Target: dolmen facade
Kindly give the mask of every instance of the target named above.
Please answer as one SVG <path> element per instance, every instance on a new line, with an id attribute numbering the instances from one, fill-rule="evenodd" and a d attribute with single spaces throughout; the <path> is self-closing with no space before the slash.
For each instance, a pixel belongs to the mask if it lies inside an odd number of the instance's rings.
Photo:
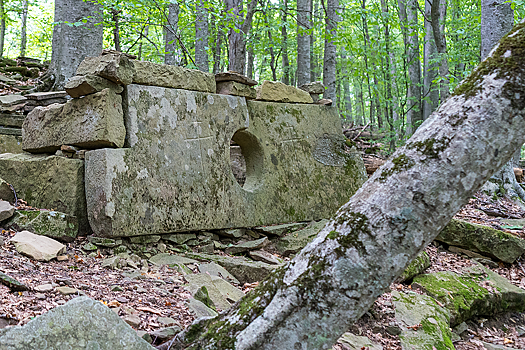
<path id="1" fill-rule="evenodd" d="M 309 92 L 279 83 L 266 81 L 255 90 L 256 82 L 233 72 L 214 75 L 184 68 L 134 60 L 123 54 L 113 53 L 87 59 L 80 64 L 76 75 L 66 85 L 66 90 L 72 98 L 65 103 L 33 108 L 22 126 L 22 154 L 0 154 L 0 177 L 14 186 L 19 196 L 33 206 L 58 210 L 77 220 L 79 234 L 91 233 L 104 237 L 127 237 L 189 231 L 247 227 L 297 221 L 313 220 L 330 217 L 359 188 L 366 178 L 363 164 L 357 150 L 346 147 L 337 108 L 314 103 Z M 246 166 L 243 182 L 236 179 L 230 165 L 234 147 L 240 148 Z"/>

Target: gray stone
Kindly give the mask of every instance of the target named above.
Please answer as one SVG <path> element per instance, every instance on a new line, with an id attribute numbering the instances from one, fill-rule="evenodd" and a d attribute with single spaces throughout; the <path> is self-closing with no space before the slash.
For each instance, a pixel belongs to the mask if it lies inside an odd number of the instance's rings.
<path id="1" fill-rule="evenodd" d="M 173 254 L 163 253 L 161 253 L 154 256 L 149 259 L 150 262 L 156 265 L 168 265 L 185 264 L 198 263 L 198 261 L 188 258 Z"/>
<path id="2" fill-rule="evenodd" d="M 71 242 L 78 236 L 79 230 L 78 220 L 76 217 L 63 213 L 55 211 L 38 211 L 18 210 L 15 215 L 6 223 L 5 227 L 19 231 L 25 230 L 30 231 L 36 234 L 45 236 L 65 242 Z"/>
<path id="3" fill-rule="evenodd" d="M 122 244 L 122 240 L 118 239 L 117 240 L 108 238 L 89 236 L 89 241 L 93 244 L 97 246 L 101 246 L 111 248 L 118 246 Z"/>
<path id="4" fill-rule="evenodd" d="M 235 254 L 252 250 L 255 250 L 260 249 L 266 246 L 269 242 L 268 238 L 267 237 L 263 237 L 263 238 L 256 240 L 243 242 L 227 248 L 226 247 L 225 252 L 228 254 Z"/>
<path id="5" fill-rule="evenodd" d="M 79 66 L 76 72 L 76 75 L 96 75 L 109 80 L 120 85 L 129 85 L 132 81 L 135 73 L 133 61 L 124 55 L 120 54 L 109 54 L 107 55 L 92 57 L 87 57 Z"/>
<path id="6" fill-rule="evenodd" d="M 182 233 L 180 234 L 170 234 L 164 235 L 163 234 L 162 239 L 178 244 L 182 244 L 192 239 L 196 239 L 196 235 L 193 233 Z"/>
<path id="7" fill-rule="evenodd" d="M 91 225 L 97 236 L 112 237 L 171 233 L 196 230 L 265 225 L 282 222 L 312 220 L 332 216 L 362 184 L 366 176 L 362 160 L 357 152 L 346 153 L 337 110 L 308 105 L 276 104 L 250 101 L 234 96 L 214 95 L 190 91 L 133 85 L 129 85 L 126 102 L 127 148 L 94 150 L 86 153 L 86 187 Z M 228 154 L 232 135 L 240 146 L 246 148 L 247 180 L 243 187 L 238 184 L 231 171 Z M 291 179 L 308 179 L 308 181 L 296 181 Z"/>
<path id="8" fill-rule="evenodd" d="M 156 243 L 160 240 L 161 236 L 157 235 L 151 235 L 147 236 L 139 236 L 129 237 L 130 242 L 132 243 L 146 245 L 144 244 L 149 244 Z"/>
<path id="9" fill-rule="evenodd" d="M 48 106 L 55 103 L 59 104 L 63 104 L 67 102 L 69 100 L 66 98 L 50 98 L 52 99 L 38 100 L 28 100 L 26 107 L 29 106 L 35 107 L 38 106 Z"/>
<path id="10" fill-rule="evenodd" d="M 193 296 L 196 300 L 200 301 L 208 307 L 212 309 L 216 310 L 216 307 L 214 303 L 210 297 L 206 286 L 204 285 L 199 288 L 193 293 Z"/>
<path id="11" fill-rule="evenodd" d="M 203 245 L 197 248 L 198 251 L 204 253 L 213 254 L 214 252 L 214 244 L 212 243 L 208 243 L 210 244 Z"/>
<path id="12" fill-rule="evenodd" d="M 219 277 L 227 281 L 230 281 L 234 283 L 239 284 L 239 281 L 225 269 L 221 266 L 213 262 L 209 262 L 211 263 L 202 263 L 198 265 L 198 268 L 201 273 L 209 274 L 210 276 L 214 276 Z"/>
<path id="13" fill-rule="evenodd" d="M 250 86 L 254 86 L 257 85 L 257 81 L 256 81 L 245 76 L 237 72 L 233 71 L 226 71 L 228 72 L 223 72 L 215 74 L 215 80 L 217 83 L 224 82 L 236 82 Z"/>
<path id="14" fill-rule="evenodd" d="M 68 295 L 77 294 L 79 291 L 77 289 L 65 286 L 61 286 L 63 287 L 57 287 L 56 289 L 60 294 L 64 295 Z"/>
<path id="15" fill-rule="evenodd" d="M 12 128 L 4 127 L 0 127 L 0 134 L 3 135 L 8 135 L 21 136 L 22 134 L 22 130 L 18 128 Z"/>
<path id="16" fill-rule="evenodd" d="M 95 251 L 99 248 L 97 246 L 90 242 L 88 242 L 82 246 L 83 251 L 84 250 L 91 251 Z"/>
<path id="17" fill-rule="evenodd" d="M 383 350 L 382 346 L 374 343 L 364 336 L 358 336 L 348 332 L 346 332 L 339 338 L 338 342 L 343 344 L 347 346 L 351 350 L 360 350 L 364 349 L 371 350 Z"/>
<path id="18" fill-rule="evenodd" d="M 300 229 L 305 227 L 309 224 L 305 222 L 300 222 L 302 223 L 293 223 L 277 225 L 269 226 L 259 226 L 254 228 L 254 230 L 261 232 L 267 235 L 281 236 L 284 234 L 299 230 Z"/>
<path id="19" fill-rule="evenodd" d="M 3 74 L 0 74 L 0 81 L 5 83 L 12 84 L 17 82 L 16 80 L 9 77 Z"/>
<path id="20" fill-rule="evenodd" d="M 172 325 L 177 323 L 175 319 L 168 317 L 159 317 L 158 316 L 157 321 L 159 324 L 167 326 Z"/>
<path id="21" fill-rule="evenodd" d="M 86 75 L 84 76 L 75 76 L 69 79 L 65 86 L 65 90 L 71 97 L 76 98 L 96 93 L 108 88 L 112 90 L 117 94 L 123 93 L 123 87 L 107 79 L 94 75 Z"/>
<path id="22" fill-rule="evenodd" d="M 14 244 L 17 251 L 22 254 L 26 255 L 36 260 L 43 261 L 48 261 L 54 258 L 65 250 L 65 246 L 62 244 L 50 238 L 34 234 L 28 231 L 23 231 L 18 233 L 10 239 L 10 243 Z"/>
<path id="23" fill-rule="evenodd" d="M 212 255 L 200 253 L 187 253 L 187 256 L 197 259 L 215 262 L 225 268 L 229 272 L 242 284 L 247 283 L 251 283 L 264 280 L 277 266 L 275 265 L 271 265 L 261 262 L 255 262 L 242 257 L 231 257 L 216 255 Z"/>
<path id="24" fill-rule="evenodd" d="M 70 145 L 82 148 L 123 147 L 126 131 L 124 125 L 122 105 L 122 97 L 109 89 L 105 89 L 100 92 L 85 97 L 81 99 L 73 99 L 63 105 L 55 104 L 45 107 L 38 107 L 28 114 L 22 128 L 23 150 L 34 153 L 52 153 L 60 149 L 61 145 Z"/>
<path id="25" fill-rule="evenodd" d="M 14 203 L 15 197 L 14 198 L 14 193 L 9 184 L 4 180 L 0 178 L 0 200 L 6 201 L 10 203 Z"/>
<path id="26" fill-rule="evenodd" d="M 318 222 L 316 222 L 305 228 L 291 233 L 286 236 L 281 237 L 277 239 L 273 242 L 276 249 L 280 255 L 284 256 L 288 256 L 296 253 L 303 249 L 318 233 L 326 224 L 329 221 L 325 219 Z"/>
<path id="27" fill-rule="evenodd" d="M 211 276 L 207 274 L 192 274 L 184 276 L 184 277 L 189 283 L 183 287 L 186 289 L 198 300 L 199 300 L 195 294 L 200 290 L 202 286 L 206 287 L 207 293 L 209 297 L 213 302 L 216 308 L 223 310 L 227 310 L 231 305 L 223 295 L 219 289 L 214 284 Z"/>
<path id="28" fill-rule="evenodd" d="M 2 200 L 0 200 L 0 221 L 3 221 L 12 217 L 14 213 L 15 209 L 9 202 Z"/>
<path id="29" fill-rule="evenodd" d="M 322 99 L 315 101 L 315 104 L 319 105 L 328 106 L 332 106 L 333 102 L 331 99 Z"/>
<path id="30" fill-rule="evenodd" d="M 462 322 L 462 323 L 458 325 L 454 328 L 454 332 L 455 332 L 459 335 L 468 330 L 468 324 L 467 326 L 466 322 Z"/>
<path id="31" fill-rule="evenodd" d="M 62 98 L 66 97 L 67 95 L 66 91 L 51 91 L 47 92 L 38 92 L 25 95 L 26 98 L 30 100 L 36 100 L 38 101 L 51 99 Z"/>
<path id="32" fill-rule="evenodd" d="M 216 87 L 218 94 L 231 95 L 244 97 L 248 99 L 256 99 L 257 95 L 255 88 L 251 87 L 251 86 L 232 81 L 226 82 L 218 82 Z"/>
<path id="33" fill-rule="evenodd" d="M 258 251 L 251 251 L 248 253 L 250 257 L 254 260 L 263 262 L 268 264 L 275 265 L 279 265 L 283 263 L 284 262 L 273 255 L 265 251 L 261 250 L 256 250 Z"/>
<path id="34" fill-rule="evenodd" d="M 162 328 L 155 331 L 151 333 L 151 337 L 162 342 L 164 341 L 172 338 L 182 330 L 179 326 L 172 326 L 170 327 Z"/>
<path id="35" fill-rule="evenodd" d="M 6 127 L 12 127 L 21 128 L 23 124 L 25 117 L 23 114 L 0 114 L 0 125 Z"/>
<path id="36" fill-rule="evenodd" d="M 239 289 L 234 286 L 223 279 L 218 277 L 212 277 L 212 281 L 214 285 L 226 299 L 227 300 L 232 302 L 236 302 L 242 298 L 243 296 L 244 298 L 244 293 Z"/>
<path id="37" fill-rule="evenodd" d="M 153 350 L 154 348 L 138 336 L 134 330 L 127 325 L 112 311 L 101 303 L 85 297 L 79 297 L 70 301 L 63 306 L 59 306 L 32 320 L 23 327 L 17 326 L 9 328 L 6 333 L 0 336 L 0 350 L 11 350 L 20 349 L 24 350 L 37 349 L 47 349 L 51 350 L 64 349 L 78 350 L 85 349 L 139 350 Z"/>
<path id="38" fill-rule="evenodd" d="M 140 317 L 137 315 L 127 315 L 122 317 L 122 320 L 128 324 L 130 326 L 134 328 L 136 328 L 140 325 L 141 321 Z"/>
<path id="39" fill-rule="evenodd" d="M 309 93 L 295 87 L 287 85 L 283 83 L 274 81 L 264 81 L 261 85 L 257 87 L 257 100 L 290 103 L 297 103 L 312 104 L 313 100 Z"/>
<path id="40" fill-rule="evenodd" d="M 408 294 L 401 292 L 394 291 L 392 295 L 395 307 L 395 319 L 403 325 L 402 334 L 399 336 L 403 350 L 420 349 L 432 349 L 432 347 L 445 350 L 455 350 L 451 340 L 451 331 L 449 325 L 449 315 L 446 309 L 439 306 L 435 300 L 426 295 L 421 295 L 414 293 Z M 408 328 L 417 325 L 423 326 L 415 328 Z"/>
<path id="41" fill-rule="evenodd" d="M 503 346 L 504 345 L 493 344 L 485 342 L 482 341 L 483 347 L 484 345 L 485 350 L 512 350 L 516 348 L 511 348 Z"/>
<path id="42" fill-rule="evenodd" d="M 43 284 L 35 287 L 34 290 L 40 292 L 44 293 L 53 291 L 55 287 L 54 288 L 53 284 L 47 283 L 48 284 Z"/>
<path id="43" fill-rule="evenodd" d="M 15 154 L 23 152 L 22 147 L 22 138 L 20 134 L 20 136 L 14 135 L 5 135 L 0 133 L 0 154 L 5 153 L 11 153 Z"/>
<path id="44" fill-rule="evenodd" d="M 525 291 L 513 285 L 507 279 L 478 264 L 469 268 L 462 269 L 459 273 L 448 271 L 420 275 L 415 277 L 412 285 L 425 291 L 429 295 L 436 299 L 450 311 L 450 326 L 455 326 L 475 316 L 489 316 L 504 312 L 520 312 L 525 310 Z"/>
<path id="45" fill-rule="evenodd" d="M 11 277 L 1 272 L 0 273 L 0 284 L 2 284 L 6 286 L 12 291 L 25 291 L 30 289 L 26 286 L 26 285 Z"/>
<path id="46" fill-rule="evenodd" d="M 317 81 L 305 84 L 299 86 L 299 89 L 303 90 L 309 93 L 310 94 L 317 94 L 315 95 L 323 94 L 325 91 L 325 87 L 321 81 Z"/>
<path id="47" fill-rule="evenodd" d="M 3 106 L 10 106 L 18 104 L 22 102 L 27 101 L 27 98 L 23 96 L 11 94 L 12 95 L 6 95 L 0 96 L 0 105 Z"/>
<path id="48" fill-rule="evenodd" d="M 239 228 L 235 229 L 226 229 L 217 231 L 217 234 L 220 236 L 231 238 L 239 238 L 243 236 L 245 234 L 246 230 L 247 229 L 242 228 Z"/>
<path id="49" fill-rule="evenodd" d="M 170 88 L 181 89 L 205 92 L 216 93 L 216 83 L 213 75 L 202 71 L 184 68 L 179 66 L 159 64 L 151 62 L 134 60 L 135 72 L 133 79 L 133 84 L 147 85 Z"/>
<path id="50" fill-rule="evenodd" d="M 188 309 L 194 313 L 197 320 L 198 319 L 202 317 L 214 317 L 218 315 L 218 313 L 208 307 L 203 303 L 193 298 L 190 298 L 187 302 Z"/>
<path id="51" fill-rule="evenodd" d="M 422 273 L 431 265 L 429 255 L 423 250 L 405 269 L 402 275 L 398 279 L 399 283 L 409 280 Z"/>
<path id="52" fill-rule="evenodd" d="M 449 246 L 448 250 L 453 253 L 459 254 L 463 254 L 469 257 L 474 258 L 484 258 L 484 256 L 474 252 L 462 248 L 451 246 Z"/>

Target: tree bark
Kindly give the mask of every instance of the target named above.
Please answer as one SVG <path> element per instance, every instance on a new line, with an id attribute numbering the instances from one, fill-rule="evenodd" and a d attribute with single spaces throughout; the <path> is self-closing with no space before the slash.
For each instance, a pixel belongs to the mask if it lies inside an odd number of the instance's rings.
<path id="1" fill-rule="evenodd" d="M 20 56 L 23 57 L 26 55 L 27 41 L 27 26 L 28 10 L 29 4 L 28 0 L 23 0 L 22 3 L 21 27 L 21 43 Z"/>
<path id="2" fill-rule="evenodd" d="M 348 123 L 353 121 L 352 105 L 350 85 L 350 79 L 348 69 L 349 64 L 348 63 L 348 56 L 344 47 L 342 50 L 341 58 L 342 62 L 341 69 L 343 83 L 344 97 L 344 108 L 340 109 L 345 118 Z"/>
<path id="3" fill-rule="evenodd" d="M 251 27 L 251 24 L 256 7 L 257 0 L 250 0 L 248 3 L 245 19 L 241 15 L 243 7 L 242 0 L 226 0 L 226 11 L 232 14 L 233 19 L 236 30 L 232 27 L 229 31 L 228 37 L 229 43 L 229 70 L 235 71 L 244 74 L 245 72 L 246 50 L 246 37 Z"/>
<path id="4" fill-rule="evenodd" d="M 449 92 L 449 81 L 448 76 L 449 70 L 447 54 L 447 50 L 445 34 L 444 35 L 447 7 L 447 0 L 433 0 L 431 6 L 431 23 L 437 52 L 441 60 L 439 65 L 440 85 L 440 100 L 443 101 L 448 98 Z"/>
<path id="5" fill-rule="evenodd" d="M 525 102 L 523 98 L 525 79 L 525 22 L 514 28 L 511 35 L 502 40 L 498 49 L 486 60 L 456 89 L 454 93 L 413 135 L 410 140 L 391 157 L 336 214 L 312 241 L 289 263 L 272 274 L 230 309 L 214 318 L 200 319 L 177 336 L 171 349 L 234 349 L 239 350 L 312 349 L 330 349 L 332 345 L 349 326 L 363 315 L 375 301 L 404 270 L 411 260 L 431 242 L 455 214 L 496 170 L 509 160 L 525 139 Z"/>
<path id="6" fill-rule="evenodd" d="M 111 9 L 112 19 L 113 23 L 114 21 L 113 34 L 114 46 L 116 51 L 121 51 L 120 39 L 119 20 L 119 15 L 121 11 L 116 9 L 117 8 L 115 8 Z"/>
<path id="7" fill-rule="evenodd" d="M 99 5 L 90 1 L 72 0 L 55 0 L 55 11 L 54 22 L 58 23 L 53 29 L 52 52 L 51 64 L 47 74 L 54 77 L 54 84 L 51 90 L 63 90 L 66 81 L 74 75 L 79 64 L 88 56 L 97 56 L 101 54 L 103 41 L 103 25 L 94 25 L 102 21 L 100 14 L 98 11 Z M 76 22 L 81 21 L 87 19 L 86 23 L 79 26 L 69 26 L 64 22 Z"/>
<path id="8" fill-rule="evenodd" d="M 178 48 L 178 25 L 180 9 L 180 6 L 177 1 L 169 2 L 168 9 L 167 21 L 165 29 L 165 52 L 164 63 L 170 65 L 175 65 L 179 66 L 182 60 L 181 57 L 181 52 Z"/>
<path id="9" fill-rule="evenodd" d="M 437 107 L 439 103 L 439 91 L 435 83 L 438 73 L 437 54 L 437 50 L 434 39 L 434 35 L 431 22 L 431 5 L 433 0 L 425 0 L 425 31 L 424 54 L 424 62 L 423 95 L 425 96 L 422 102 L 423 108 L 423 119 L 426 120 Z"/>
<path id="10" fill-rule="evenodd" d="M 336 47 L 335 40 L 337 33 L 337 24 L 339 21 L 338 9 L 339 5 L 339 0 L 327 0 L 325 19 L 325 44 L 324 51 L 323 74 L 323 83 L 327 89 L 324 94 L 324 98 L 331 99 L 335 105 L 336 103 Z"/>
<path id="11" fill-rule="evenodd" d="M 409 80 L 409 85 L 407 97 L 407 103 L 408 109 L 406 117 L 407 124 L 406 131 L 407 135 L 411 135 L 417 127 L 423 120 L 421 108 L 421 70 L 419 44 L 418 31 L 418 4 L 417 0 L 408 0 L 406 12 L 408 37 L 407 38 L 407 61 Z"/>
<path id="12" fill-rule="evenodd" d="M 311 68 L 310 63 L 310 37 L 306 31 L 310 29 L 308 26 L 309 24 L 309 20 L 308 15 L 310 11 L 309 7 L 310 5 L 310 0 L 297 0 L 297 73 L 297 87 L 310 82 Z"/>
<path id="13" fill-rule="evenodd" d="M 247 71 L 246 76 L 250 78 L 251 79 L 253 79 L 254 73 L 254 60 L 255 56 L 253 43 L 252 41 L 252 45 L 249 45 L 247 49 Z"/>
<path id="14" fill-rule="evenodd" d="M 223 34 L 223 26 L 218 20 L 214 15 L 214 21 L 220 23 L 217 23 L 217 32 L 215 40 L 215 47 L 213 59 L 214 61 L 213 70 L 213 74 L 218 74 L 221 70 L 221 49 L 224 35 Z"/>
<path id="15" fill-rule="evenodd" d="M 195 62 L 198 69 L 205 72 L 209 72 L 208 53 L 208 49 L 207 51 L 209 37 L 208 32 L 208 12 L 204 5 L 203 0 L 198 0 L 196 3 L 195 41 Z"/>
<path id="16" fill-rule="evenodd" d="M 317 61 L 315 56 L 314 47 L 315 42 L 314 17 L 315 13 L 314 8 L 314 0 L 310 0 L 309 9 L 309 28 L 311 28 L 309 35 L 310 63 L 310 81 L 313 82 L 317 80 L 316 71 L 317 73 Z M 316 10 L 318 7 L 318 3 L 316 0 L 315 4 Z"/>
<path id="17" fill-rule="evenodd" d="M 287 29 L 288 21 L 287 17 L 288 9 L 288 0 L 282 0 L 282 21 L 281 25 L 282 45 L 282 67 L 283 73 L 282 78 L 282 82 L 287 85 L 290 85 L 290 66 L 288 52 L 288 36 Z"/>

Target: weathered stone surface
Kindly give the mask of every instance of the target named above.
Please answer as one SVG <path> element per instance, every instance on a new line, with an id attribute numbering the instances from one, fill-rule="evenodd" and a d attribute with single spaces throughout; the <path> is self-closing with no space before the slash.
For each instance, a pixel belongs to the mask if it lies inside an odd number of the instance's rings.
<path id="1" fill-rule="evenodd" d="M 1 272 L 0 273 L 0 284 L 2 284 L 8 287 L 12 291 L 24 291 L 29 290 L 29 289 L 26 285 L 11 277 Z"/>
<path id="2" fill-rule="evenodd" d="M 279 265 L 283 263 L 283 261 L 282 260 L 267 252 L 262 250 L 258 250 L 256 251 L 251 251 L 248 253 L 250 257 L 254 260 L 259 261 L 273 265 Z"/>
<path id="3" fill-rule="evenodd" d="M 23 150 L 34 153 L 50 153 L 60 149 L 60 145 L 70 145 L 84 148 L 123 147 L 126 132 L 123 121 L 122 98 L 108 88 L 98 93 L 87 96 L 81 99 L 73 99 L 63 105 L 55 104 L 45 107 L 38 107 L 28 114 L 22 127 L 23 145 Z"/>
<path id="4" fill-rule="evenodd" d="M 13 216 L 15 209 L 9 202 L 2 200 L 0 200 L 0 221 L 3 221 Z"/>
<path id="5" fill-rule="evenodd" d="M 151 333 L 151 337 L 155 339 L 162 341 L 161 342 L 169 339 L 173 337 L 182 330 L 179 326 L 172 326 L 170 327 L 162 328 L 154 331 Z"/>
<path id="6" fill-rule="evenodd" d="M 33 211 L 19 210 L 13 218 L 6 223 L 6 227 L 19 231 L 26 230 L 36 234 L 45 236 L 65 242 L 71 242 L 78 236 L 79 230 L 78 220 L 76 217 L 63 213 L 55 211 Z"/>
<path id="7" fill-rule="evenodd" d="M 233 71 L 226 71 L 228 72 L 223 72 L 215 74 L 215 80 L 217 83 L 222 82 L 227 82 L 231 81 L 236 82 L 250 86 L 254 86 L 257 85 L 257 81 L 256 81 L 245 76 L 237 72 Z"/>
<path id="8" fill-rule="evenodd" d="M 217 231 L 217 234 L 220 236 L 231 238 L 239 238 L 243 236 L 245 234 L 246 230 L 245 228 L 237 228 L 235 229 L 225 229 Z"/>
<path id="9" fill-rule="evenodd" d="M 154 256 L 149 259 L 150 262 L 156 265 L 170 265 L 185 264 L 198 263 L 197 261 L 192 259 L 173 254 L 163 253 L 161 253 Z"/>
<path id="10" fill-rule="evenodd" d="M 413 281 L 413 285 L 420 287 L 446 307 L 450 312 L 450 325 L 454 326 L 475 316 L 490 316 L 502 312 L 522 312 L 525 308 L 525 291 L 513 285 L 506 279 L 479 264 L 472 267 L 463 269 L 462 273 L 448 272 L 440 272 L 416 276 Z"/>
<path id="11" fill-rule="evenodd" d="M 157 234 L 195 230 L 253 226 L 294 221 L 303 221 L 330 217 L 360 186 L 366 177 L 362 160 L 357 152 L 346 153 L 337 110 L 311 105 L 278 104 L 250 101 L 237 97 L 155 87 L 133 85 L 128 86 L 127 149 L 102 149 L 86 152 L 86 187 L 91 225 L 97 235 L 111 237 Z M 247 178 L 243 188 L 238 184 L 231 171 L 229 157 L 230 141 L 232 137 L 244 149 L 247 162 Z"/>
<path id="12" fill-rule="evenodd" d="M 309 93 L 310 94 L 318 94 L 316 95 L 323 94 L 325 91 L 325 87 L 321 81 L 317 81 L 313 82 L 302 85 L 298 88 Z"/>
<path id="13" fill-rule="evenodd" d="M 56 289 L 60 294 L 64 295 L 68 295 L 77 294 L 79 291 L 77 289 L 65 286 L 61 287 L 57 287 Z"/>
<path id="14" fill-rule="evenodd" d="M 244 293 L 240 290 L 223 279 L 219 277 L 212 277 L 212 282 L 214 286 L 218 289 L 224 298 L 229 301 L 235 302 L 239 300 L 243 297 L 244 297 Z"/>
<path id="15" fill-rule="evenodd" d="M 0 116 L 0 125 L 6 127 L 12 127 L 21 128 L 25 117 L 23 114 L 15 114 L 1 113 Z"/>
<path id="16" fill-rule="evenodd" d="M 199 253 L 187 253 L 187 256 L 200 260 L 208 261 L 212 261 L 222 266 L 229 272 L 242 284 L 247 283 L 251 283 L 264 280 L 277 266 L 275 265 L 271 265 L 261 262 L 255 262 L 242 257 L 232 257 Z"/>
<path id="17" fill-rule="evenodd" d="M 65 246 L 57 241 L 50 238 L 34 234 L 28 231 L 23 231 L 18 233 L 10 239 L 10 243 L 14 244 L 17 251 L 22 254 L 26 255 L 36 260 L 43 261 L 49 261 L 65 250 Z"/>
<path id="18" fill-rule="evenodd" d="M 449 325 L 449 315 L 446 309 L 442 308 L 431 297 L 414 293 L 408 294 L 401 292 L 394 291 L 392 295 L 395 307 L 395 317 L 403 326 L 400 338 L 403 350 L 431 350 L 436 349 L 451 350 L 455 349 L 451 340 L 451 331 Z M 408 328 L 417 325 L 422 325 L 416 329 Z"/>
<path id="19" fill-rule="evenodd" d="M 11 153 L 15 154 L 23 152 L 22 147 L 22 138 L 20 134 L 20 136 L 14 135 L 8 135 L 0 134 L 0 154 L 7 153 Z"/>
<path id="20" fill-rule="evenodd" d="M 339 342 L 347 346 L 351 350 L 360 350 L 364 349 L 371 350 L 383 350 L 382 346 L 374 343 L 364 336 L 358 336 L 348 332 L 344 333 L 338 341 Z"/>
<path id="21" fill-rule="evenodd" d="M 251 86 L 243 84 L 233 81 L 227 81 L 225 82 L 218 82 L 216 88 L 218 94 L 230 95 L 246 97 L 248 99 L 255 99 L 257 96 L 256 89 Z"/>
<path id="22" fill-rule="evenodd" d="M 298 252 L 304 248 L 318 233 L 325 225 L 329 220 L 323 219 L 322 221 L 316 222 L 305 228 L 291 233 L 286 236 L 281 237 L 277 239 L 273 242 L 275 248 L 279 253 L 280 255 L 287 256 L 294 254 Z"/>
<path id="23" fill-rule="evenodd" d="M 131 84 L 135 72 L 134 67 L 134 62 L 124 55 L 118 54 L 110 54 L 106 55 L 93 57 L 87 57 L 81 62 L 76 72 L 76 75 L 96 75 L 102 77 L 120 85 L 127 85 Z"/>
<path id="24" fill-rule="evenodd" d="M 252 240 L 237 244 L 233 246 L 225 248 L 225 252 L 228 254 L 235 254 L 252 250 L 260 249 L 266 246 L 269 242 L 268 237 L 264 237 L 256 240 Z"/>
<path id="25" fill-rule="evenodd" d="M 12 95 L 6 95 L 0 96 L 0 105 L 3 106 L 10 106 L 18 104 L 27 100 L 27 98 L 23 96 L 11 94 Z"/>
<path id="26" fill-rule="evenodd" d="M 458 220 L 452 219 L 448 225 L 441 231 L 436 240 L 473 251 L 489 255 L 507 263 L 512 263 L 525 252 L 525 240 L 519 238 L 511 234 L 496 230 L 486 226 L 472 224 Z"/>
<path id="27" fill-rule="evenodd" d="M 138 336 L 135 331 L 121 320 L 116 313 L 101 303 L 85 297 L 79 297 L 70 301 L 63 306 L 59 306 L 32 320 L 23 327 L 17 326 L 8 329 L 6 333 L 0 336 L 0 350 L 14 350 L 47 349 L 51 350 L 66 349 L 76 350 L 95 349 L 130 350 L 155 350 L 152 346 Z"/>
<path id="28" fill-rule="evenodd" d="M 21 136 L 22 134 L 22 130 L 18 128 L 0 127 L 0 135 L 8 135 Z"/>
<path id="29" fill-rule="evenodd" d="M 138 61 L 134 60 L 135 70 L 135 74 L 133 78 L 133 83 L 136 84 L 172 88 L 197 91 L 216 93 L 216 83 L 213 75 L 198 70 L 194 70 L 172 65 L 167 65 L 144 61 Z"/>
<path id="30" fill-rule="evenodd" d="M 162 239 L 179 244 L 182 244 L 192 239 L 196 239 L 196 235 L 193 233 L 182 233 L 180 234 L 172 234 L 164 235 L 163 234 Z"/>
<path id="31" fill-rule="evenodd" d="M 65 86 L 66 91 L 72 98 L 77 98 L 99 92 L 107 88 L 111 89 L 113 91 L 117 94 L 123 93 L 123 87 L 115 83 L 110 80 L 94 75 L 86 75 L 84 76 L 75 76 L 69 79 Z"/>
<path id="32" fill-rule="evenodd" d="M 38 100 L 38 101 L 51 99 L 62 98 L 66 97 L 67 95 L 66 91 L 52 91 L 48 92 L 42 92 L 32 93 L 24 96 L 28 99 L 31 100 Z"/>
<path id="33" fill-rule="evenodd" d="M 225 269 L 221 266 L 215 263 L 211 262 L 212 263 L 202 263 L 198 265 L 198 268 L 201 273 L 208 274 L 211 276 L 219 277 L 227 281 L 230 281 L 234 283 L 239 284 L 239 281 Z"/>
<path id="34" fill-rule="evenodd" d="M 403 273 L 398 279 L 399 282 L 403 282 L 409 280 L 422 273 L 430 266 L 430 258 L 428 254 L 424 251 L 422 251 L 407 267 Z"/>
<path id="35" fill-rule="evenodd" d="M 198 319 L 202 317 L 214 317 L 218 315 L 218 313 L 212 309 L 208 307 L 203 303 L 193 298 L 191 298 L 187 301 L 187 305 L 190 311 L 192 311 L 195 315 L 196 319 Z"/>
<path id="36" fill-rule="evenodd" d="M 108 238 L 98 237 L 91 236 L 90 238 L 89 236 L 89 241 L 93 244 L 97 246 L 101 246 L 111 248 L 118 246 L 122 244 L 122 240 L 116 240 Z"/>
<path id="37" fill-rule="evenodd" d="M 309 93 L 295 87 L 287 85 L 283 83 L 279 82 L 268 81 L 264 81 L 262 85 L 257 87 L 257 100 L 280 102 L 289 103 L 297 103 L 312 104 L 313 100 Z"/>
<path id="38" fill-rule="evenodd" d="M 227 310 L 231 305 L 215 285 L 210 275 L 200 273 L 202 274 L 193 274 L 185 275 L 184 277 L 189 283 L 183 287 L 193 294 L 196 294 L 199 289 L 204 286 L 206 289 L 209 297 L 212 301 L 216 308 L 223 310 Z M 194 298 L 198 299 L 196 295 L 194 295 Z"/>
<path id="39" fill-rule="evenodd" d="M 155 243 L 159 241 L 161 237 L 162 236 L 156 235 L 152 235 L 146 236 L 138 236 L 130 237 L 130 241 L 131 243 L 140 244 L 142 245 Z"/>
<path id="40" fill-rule="evenodd" d="M 29 205 L 39 208 L 51 208 L 69 215 L 77 217 L 79 224 L 79 231 L 87 234 L 90 230 L 87 220 L 86 203 L 84 185 L 84 162 L 80 160 L 54 156 L 44 156 L 25 154 L 0 154 L 0 177 L 12 185 L 20 198 L 24 199 Z"/>
<path id="41" fill-rule="evenodd" d="M 291 232 L 296 231 L 305 227 L 309 224 L 305 222 L 301 222 L 303 223 L 293 223 L 277 225 L 269 226 L 259 226 L 254 228 L 254 230 L 261 232 L 267 235 L 280 236 L 281 236 L 286 233 L 290 233 Z"/>

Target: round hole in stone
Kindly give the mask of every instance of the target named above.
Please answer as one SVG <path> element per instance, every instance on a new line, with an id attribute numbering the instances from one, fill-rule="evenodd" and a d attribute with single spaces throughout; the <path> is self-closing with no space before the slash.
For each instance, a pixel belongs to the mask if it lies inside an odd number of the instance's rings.
<path id="1" fill-rule="evenodd" d="M 241 187 L 248 191 L 252 191 L 261 185 L 263 173 L 263 151 L 257 138 L 252 134 L 244 130 L 238 130 L 233 136 L 230 142 L 230 161 L 231 169 L 236 180 Z"/>

